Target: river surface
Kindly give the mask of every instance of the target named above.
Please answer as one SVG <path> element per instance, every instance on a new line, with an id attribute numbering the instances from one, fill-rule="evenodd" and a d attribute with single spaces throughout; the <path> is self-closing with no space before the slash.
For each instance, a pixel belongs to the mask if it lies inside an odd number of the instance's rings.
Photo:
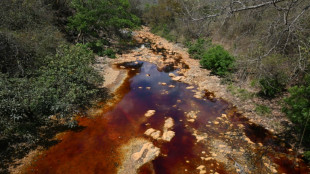
<path id="1" fill-rule="evenodd" d="M 294 152 L 289 152 L 286 144 L 278 140 L 270 133 L 261 127 L 251 123 L 241 115 L 237 113 L 237 109 L 224 100 L 213 98 L 211 94 L 206 92 L 206 96 L 201 99 L 194 97 L 196 88 L 180 82 L 174 81 L 169 77 L 169 73 L 177 74 L 173 68 L 169 68 L 164 71 L 158 71 L 156 65 L 145 62 L 132 62 L 121 65 L 128 69 L 129 76 L 117 92 L 122 98 L 110 108 L 105 110 L 94 118 L 80 117 L 78 119 L 81 130 L 68 132 L 59 137 L 61 142 L 50 148 L 36 159 L 26 171 L 26 173 L 52 174 L 56 173 L 67 174 L 73 173 L 86 174 L 96 173 L 109 174 L 117 173 L 124 157 L 119 148 L 135 138 L 143 138 L 152 142 L 156 147 L 160 148 L 160 155 L 152 161 L 142 166 L 137 172 L 141 174 L 154 173 L 158 174 L 199 173 L 272 173 L 273 169 L 280 173 L 309 173 L 307 168 L 301 161 L 295 162 L 289 156 L 294 156 Z M 174 125 L 172 129 L 176 135 L 168 142 L 155 140 L 144 134 L 147 129 L 151 128 L 162 130 L 165 120 L 169 117 L 173 119 Z M 143 115 L 150 109 L 157 111 L 152 117 L 148 118 Z M 189 121 L 186 115 L 191 112 L 195 113 L 197 119 Z"/>

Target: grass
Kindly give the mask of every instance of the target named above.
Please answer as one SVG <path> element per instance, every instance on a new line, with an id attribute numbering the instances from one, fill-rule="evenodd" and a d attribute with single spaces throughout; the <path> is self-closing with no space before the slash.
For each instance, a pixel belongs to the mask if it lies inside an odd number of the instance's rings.
<path id="1" fill-rule="evenodd" d="M 268 106 L 260 104 L 256 104 L 255 112 L 260 115 L 264 115 L 265 116 L 271 114 L 271 110 Z"/>
<path id="2" fill-rule="evenodd" d="M 240 88 L 232 84 L 229 84 L 227 88 L 229 92 L 230 92 L 235 96 L 239 98 L 243 101 L 245 101 L 253 98 L 255 95 L 254 93 L 250 92 L 245 89 Z"/>

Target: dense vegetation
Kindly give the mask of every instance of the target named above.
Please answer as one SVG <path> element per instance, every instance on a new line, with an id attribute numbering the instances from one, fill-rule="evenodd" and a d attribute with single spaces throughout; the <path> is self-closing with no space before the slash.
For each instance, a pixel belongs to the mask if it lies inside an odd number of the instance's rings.
<path id="1" fill-rule="evenodd" d="M 74 114 L 81 112 L 95 101 L 102 99 L 107 95 L 104 89 L 97 88 L 103 81 L 102 77 L 91 67 L 95 60 L 94 52 L 115 57 L 113 44 L 122 36 L 122 30 L 136 27 L 139 23 L 139 19 L 129 12 L 129 2 L 125 0 L 112 1 L 104 0 L 60 0 L 56 1 L 44 0 L 1 0 L 0 5 L 0 132 L 0 173 L 5 173 L 7 165 L 13 158 L 20 157 L 26 152 L 37 145 L 47 145 L 51 143 L 48 139 L 59 129 L 73 128 L 77 125 L 74 119 Z"/>
<path id="2" fill-rule="evenodd" d="M 230 72 L 232 70 L 235 59 L 230 55 L 228 51 L 224 50 L 225 49 L 221 46 L 214 46 L 206 51 L 203 55 L 200 61 L 200 63 L 204 69 L 205 68 L 210 69 L 212 73 L 216 74 L 220 76 L 223 76 Z"/>
<path id="3" fill-rule="evenodd" d="M 301 136 L 302 130 L 306 131 L 304 141 L 305 147 L 309 149 L 305 139 L 310 139 L 308 116 L 310 106 L 308 92 L 309 85 L 307 77 L 310 73 L 310 5 L 309 1 L 303 0 L 286 0 L 274 1 L 270 0 L 254 1 L 241 0 L 241 1 L 230 0 L 216 1 L 217 0 L 205 1 L 169 0 L 147 1 L 131 0 L 131 4 L 139 4 L 134 10 L 135 13 L 140 15 L 146 24 L 152 27 L 152 31 L 166 38 L 171 41 L 181 43 L 187 46 L 189 52 L 194 59 L 199 59 L 203 67 L 209 69 L 215 74 L 225 77 L 224 82 L 243 84 L 245 82 L 251 82 L 251 86 L 258 92 L 254 95 L 268 100 L 278 97 L 283 97 L 283 92 L 289 92 L 290 97 L 286 98 L 284 104 L 284 110 L 288 117 L 297 127 Z M 269 109 L 258 104 L 257 107 L 257 113 L 266 113 Z M 230 53 L 234 55 L 234 59 L 222 48 L 213 45 L 222 44 Z M 249 96 L 242 93 L 240 95 Z"/>

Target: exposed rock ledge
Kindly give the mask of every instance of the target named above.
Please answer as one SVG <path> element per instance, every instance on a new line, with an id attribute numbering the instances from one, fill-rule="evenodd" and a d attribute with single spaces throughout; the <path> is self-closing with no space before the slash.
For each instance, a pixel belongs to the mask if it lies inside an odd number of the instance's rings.
<path id="1" fill-rule="evenodd" d="M 118 174 L 136 174 L 138 169 L 143 165 L 155 159 L 160 153 L 160 149 L 154 146 L 150 141 L 140 138 L 135 138 L 137 139 L 133 139 L 128 143 L 122 146 L 120 150 L 121 150 L 122 154 L 124 154 L 124 159 L 122 164 L 120 168 L 119 169 Z"/>

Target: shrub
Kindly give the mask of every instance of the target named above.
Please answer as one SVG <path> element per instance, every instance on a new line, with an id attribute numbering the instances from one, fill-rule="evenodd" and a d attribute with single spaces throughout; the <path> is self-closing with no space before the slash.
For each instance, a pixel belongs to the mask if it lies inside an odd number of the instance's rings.
<path id="1" fill-rule="evenodd" d="M 88 105 L 90 100 L 99 92 L 96 86 L 102 82 L 101 78 L 90 65 L 94 62 L 94 54 L 83 45 L 78 45 L 76 46 L 61 46 L 58 51 L 58 54 L 54 57 L 49 58 L 50 61 L 48 65 L 40 70 L 40 77 L 36 81 L 37 87 L 35 92 L 39 97 L 34 105 L 38 107 L 36 110 L 45 110 L 54 113 L 61 113 L 62 116 L 66 116 L 67 114 L 72 113 L 80 108 Z"/>
<path id="2" fill-rule="evenodd" d="M 233 67 L 234 67 L 235 58 L 228 53 L 222 46 L 214 46 L 204 53 L 204 54 L 201 60 L 200 61 L 201 66 L 204 68 L 210 69 L 212 73 L 213 73 L 220 76 L 224 76 L 230 72 L 231 72 Z"/>
<path id="3" fill-rule="evenodd" d="M 103 52 L 104 54 L 105 55 L 109 57 L 110 58 L 114 58 L 112 59 L 116 58 L 116 53 L 113 51 L 114 50 L 109 48 L 107 49 Z"/>
<path id="4" fill-rule="evenodd" d="M 169 29 L 167 24 L 157 24 L 159 25 L 154 25 L 151 30 L 151 32 L 156 34 L 168 40 L 168 41 L 172 41 L 172 42 L 177 40 L 177 37 L 174 35 L 172 33 L 173 30 Z"/>
<path id="5" fill-rule="evenodd" d="M 98 84 L 102 82 L 101 78 L 90 65 L 94 60 L 93 54 L 84 45 L 71 46 L 63 46 L 58 49 L 58 55 L 47 58 L 47 66 L 43 67 L 38 71 L 37 71 L 35 76 L 28 78 L 9 78 L 7 74 L 0 73 L 0 115 L 3 121 L 14 123 L 21 123 L 29 121 L 35 123 L 45 120 L 50 114 L 58 114 L 63 117 L 65 117 L 69 114 L 73 113 L 79 109 L 87 106 L 92 98 L 97 95 L 99 91 L 96 86 Z M 10 127 L 9 123 L 6 127 Z"/>
<path id="6" fill-rule="evenodd" d="M 211 42 L 200 38 L 200 39 L 197 40 L 196 43 L 190 43 L 192 42 L 187 43 L 188 49 L 189 54 L 195 59 L 202 59 L 203 55 L 206 51 L 207 48 L 211 46 Z"/>
<path id="7" fill-rule="evenodd" d="M 298 126 L 298 128 L 302 129 L 306 126 L 308 131 L 310 130 L 310 123 L 309 121 L 307 125 L 305 125 L 307 121 L 307 120 L 310 116 L 310 77 L 309 75 L 305 78 L 305 82 L 304 84 L 299 86 L 295 86 L 289 89 L 290 96 L 284 99 L 285 104 L 286 104 L 283 108 L 284 113 L 286 113 L 286 114 L 290 120 Z M 307 134 L 309 138 L 309 133 L 305 133 Z"/>
<path id="8" fill-rule="evenodd" d="M 107 40 L 101 39 L 96 40 L 91 42 L 86 43 L 85 45 L 89 48 L 95 53 L 100 56 L 104 56 L 105 55 L 104 52 L 104 47 L 105 45 L 109 45 L 109 42 Z"/>
<path id="9" fill-rule="evenodd" d="M 275 77 L 275 79 L 267 77 L 260 80 L 259 79 L 259 84 L 261 89 L 259 93 L 260 96 L 269 98 L 273 98 L 278 94 L 282 92 L 284 88 L 284 85 L 279 82 Z"/>

